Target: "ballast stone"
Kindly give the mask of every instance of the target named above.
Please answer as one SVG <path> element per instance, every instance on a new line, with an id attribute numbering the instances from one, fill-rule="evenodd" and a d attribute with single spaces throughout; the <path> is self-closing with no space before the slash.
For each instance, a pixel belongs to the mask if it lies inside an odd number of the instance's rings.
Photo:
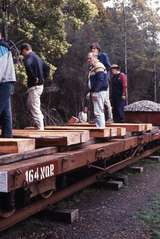
<path id="1" fill-rule="evenodd" d="M 138 111 L 153 112 L 160 112 L 160 104 L 155 102 L 146 100 L 141 100 L 143 101 L 138 101 L 133 103 L 126 106 L 125 107 L 125 112 L 129 112 L 132 111 L 130 112 L 134 111 L 133 112 L 137 111 L 138 113 Z"/>

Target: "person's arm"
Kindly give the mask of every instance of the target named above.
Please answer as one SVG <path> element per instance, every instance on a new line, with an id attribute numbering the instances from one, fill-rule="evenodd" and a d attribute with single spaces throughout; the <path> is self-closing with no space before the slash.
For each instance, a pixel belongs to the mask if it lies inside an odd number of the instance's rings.
<path id="1" fill-rule="evenodd" d="M 28 60 L 27 58 L 24 62 L 24 65 L 26 69 L 27 74 L 33 78 L 37 79 L 35 78 L 37 78 L 36 73 L 34 70 L 33 60 L 30 58 Z"/>
<path id="2" fill-rule="evenodd" d="M 110 70 L 111 66 L 111 63 L 109 57 L 107 53 L 101 53 L 100 58 L 100 60 L 106 68 L 108 70 Z"/>
<path id="3" fill-rule="evenodd" d="M 122 97 L 126 97 L 127 95 L 127 77 L 123 72 L 122 74 L 121 72 L 120 77 L 122 84 Z"/>

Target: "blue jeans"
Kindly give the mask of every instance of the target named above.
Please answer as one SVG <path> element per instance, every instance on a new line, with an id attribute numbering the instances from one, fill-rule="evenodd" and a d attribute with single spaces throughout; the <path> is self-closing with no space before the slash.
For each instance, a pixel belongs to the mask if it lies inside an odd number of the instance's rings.
<path id="1" fill-rule="evenodd" d="M 2 130 L 2 137 L 7 138 L 13 137 L 12 136 L 12 119 L 11 102 L 11 96 L 13 87 L 13 83 L 9 82 L 5 83 L 1 83 L 0 86 L 0 123 Z"/>
<path id="2" fill-rule="evenodd" d="M 119 123 L 124 122 L 125 117 L 124 112 L 124 106 L 126 105 L 126 101 L 122 99 L 118 98 L 114 98 L 116 99 L 113 99 L 112 103 L 113 109 L 113 114 L 114 122 L 115 122 Z"/>
<path id="3" fill-rule="evenodd" d="M 106 93 L 106 91 L 102 91 L 100 92 L 92 93 L 92 100 L 94 109 L 94 113 L 96 125 L 97 128 L 105 128 L 105 122 L 104 105 L 106 98 L 107 91 Z M 94 94 L 94 98 L 93 96 Z"/>

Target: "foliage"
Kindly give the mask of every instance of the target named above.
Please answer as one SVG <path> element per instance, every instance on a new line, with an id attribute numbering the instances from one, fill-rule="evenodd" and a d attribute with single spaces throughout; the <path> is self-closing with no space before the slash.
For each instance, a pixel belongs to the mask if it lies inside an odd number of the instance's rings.
<path id="1" fill-rule="evenodd" d="M 5 19 L 6 23 L 7 21 L 9 35 L 9 39 L 12 39 L 16 44 L 19 47 L 22 42 L 27 42 L 31 44 L 35 52 L 43 58 L 50 66 L 51 70 L 51 74 L 50 79 L 52 79 L 56 69 L 57 69 L 57 62 L 62 56 L 66 54 L 71 45 L 67 38 L 68 38 L 69 29 L 73 31 L 78 31 L 85 24 L 92 21 L 98 13 L 96 5 L 89 0 L 82 0 L 78 1 L 72 0 L 38 0 L 40 1 L 33 0 L 29 0 L 19 1 L 11 0 L 7 2 L 7 14 L 5 15 L 1 7 L 1 25 Z M 44 109 L 47 119 L 50 118 L 50 110 L 48 107 L 54 108 L 52 102 L 55 86 L 51 85 L 52 83 L 50 81 L 45 83 L 47 87 L 44 94 L 50 97 L 45 97 L 45 104 Z M 26 84 L 26 75 L 23 66 L 20 65 L 16 67 L 17 77 L 18 81 L 25 86 Z M 24 98 L 18 94 L 24 94 L 17 90 L 16 98 Z M 24 118 L 27 118 L 25 112 L 24 113 Z M 2 7 L 3 2 L 2 0 L 0 2 Z M 20 124 L 16 122 L 17 126 Z M 47 113 L 45 109 L 45 108 L 47 108 Z"/>

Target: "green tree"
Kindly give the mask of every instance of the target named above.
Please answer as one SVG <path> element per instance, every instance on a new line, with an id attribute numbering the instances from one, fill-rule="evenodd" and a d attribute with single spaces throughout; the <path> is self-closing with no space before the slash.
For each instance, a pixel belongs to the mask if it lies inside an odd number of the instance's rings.
<path id="1" fill-rule="evenodd" d="M 6 3 L 6 13 L 2 7 L 0 10 L 0 17 L 1 25 L 6 21 L 10 40 L 11 38 L 16 44 L 19 47 L 22 42 L 29 42 L 32 46 L 35 52 L 51 65 L 53 73 L 58 66 L 57 60 L 67 53 L 71 46 L 71 42 L 69 42 L 68 29 L 72 30 L 72 32 L 77 31 L 85 24 L 93 20 L 98 13 L 98 10 L 95 4 L 90 0 L 82 0 L 78 1 L 72 0 L 34 0 L 29 0 L 19 1 L 13 0 L 7 1 L 0 0 L 1 7 L 5 1 Z M 24 100 L 24 90 L 22 84 L 26 82 L 26 79 L 23 67 L 18 66 L 17 69 L 19 85 L 17 88 L 15 100 L 15 117 L 16 125 L 21 127 L 21 122 L 25 122 L 20 118 L 27 118 L 25 115 L 25 110 L 21 106 Z M 47 82 L 44 94 L 43 107 L 46 121 L 49 122 L 51 118 L 54 122 L 54 116 L 52 115 L 53 101 L 56 84 Z M 19 121 L 17 121 L 17 111 L 19 114 Z M 22 98 L 17 102 L 16 103 L 16 98 Z M 17 103 L 21 102 L 21 105 Z"/>

